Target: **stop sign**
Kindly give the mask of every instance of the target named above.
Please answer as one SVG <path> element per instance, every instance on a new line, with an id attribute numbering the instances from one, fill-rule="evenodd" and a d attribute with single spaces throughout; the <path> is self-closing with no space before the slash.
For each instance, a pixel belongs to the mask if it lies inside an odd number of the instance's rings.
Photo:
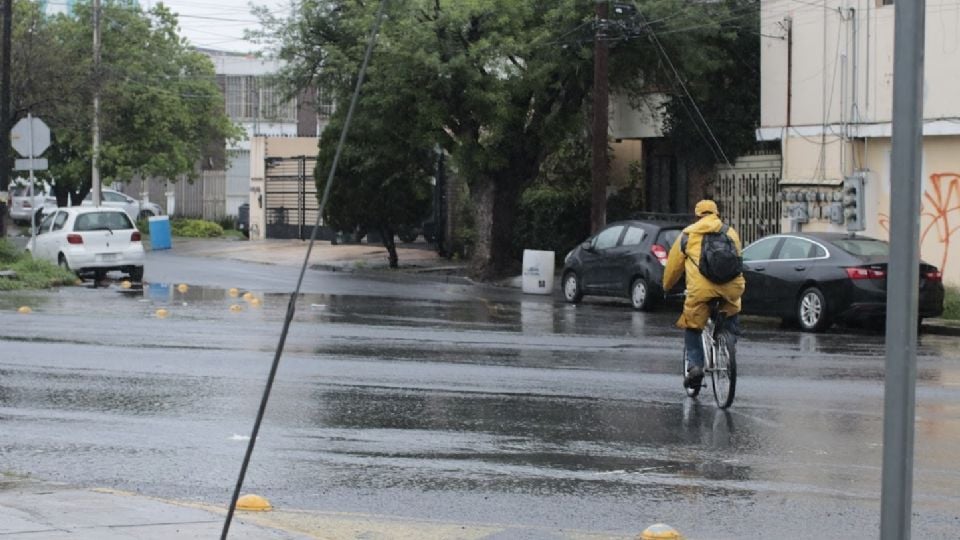
<path id="1" fill-rule="evenodd" d="M 11 131 L 11 142 L 12 146 L 17 153 L 26 158 L 39 156 L 47 149 L 50 143 L 50 131 L 47 125 L 38 118 L 32 117 L 20 119 Z"/>

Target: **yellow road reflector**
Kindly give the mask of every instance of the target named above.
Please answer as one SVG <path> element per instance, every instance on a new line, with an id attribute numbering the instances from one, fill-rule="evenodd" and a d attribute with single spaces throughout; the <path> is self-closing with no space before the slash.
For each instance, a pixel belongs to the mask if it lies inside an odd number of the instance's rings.
<path id="1" fill-rule="evenodd" d="M 177 286 L 177 291 L 181 293 L 185 293 L 189 290 L 189 286 L 186 284 L 182 283 Z"/>
<path id="2" fill-rule="evenodd" d="M 250 302 L 251 306 L 255 307 L 259 307 L 261 304 L 261 300 L 255 297 L 250 300 Z"/>
<path id="3" fill-rule="evenodd" d="M 253 293 L 249 292 L 247 292 L 243 294 L 243 298 L 244 300 L 249 302 L 250 300 L 254 298 L 254 297 Z"/>
<path id="4" fill-rule="evenodd" d="M 241 306 L 237 304 L 233 304 L 229 308 L 231 312 L 238 312 L 242 311 L 242 307 Z"/>
<path id="5" fill-rule="evenodd" d="M 157 309 L 155 313 L 156 317 L 161 319 L 166 318 L 169 314 L 168 310 L 161 308 Z"/>
<path id="6" fill-rule="evenodd" d="M 236 288 L 230 288 L 228 291 L 229 296 L 235 298 L 239 296 L 239 290 Z"/>
<path id="7" fill-rule="evenodd" d="M 636 540 L 683 540 L 683 537 L 677 530 L 670 526 L 662 523 L 658 523 L 647 527 Z"/>
<path id="8" fill-rule="evenodd" d="M 132 287 L 132 283 L 130 281 L 126 280 L 125 280 L 121 282 L 120 286 L 124 289 L 128 289 Z"/>
<path id="9" fill-rule="evenodd" d="M 18 308 L 17 312 L 21 314 L 28 314 L 32 313 L 32 309 L 28 306 L 22 306 Z"/>
<path id="10" fill-rule="evenodd" d="M 247 494 L 239 498 L 236 505 L 236 509 L 248 511 L 267 511 L 272 510 L 272 507 L 266 498 L 253 494 Z"/>

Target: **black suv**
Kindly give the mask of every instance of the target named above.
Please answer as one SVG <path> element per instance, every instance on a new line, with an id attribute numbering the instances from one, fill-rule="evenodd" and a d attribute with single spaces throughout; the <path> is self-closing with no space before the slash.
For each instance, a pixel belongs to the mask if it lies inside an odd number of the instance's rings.
<path id="1" fill-rule="evenodd" d="M 651 310 L 664 295 L 661 284 L 669 250 L 686 224 L 672 221 L 646 220 L 628 220 L 610 224 L 567 254 L 561 280 L 564 298 L 567 302 L 576 303 L 585 295 L 613 296 L 629 298 L 635 310 Z M 683 280 L 669 293 L 679 295 L 683 293 L 684 287 Z"/>

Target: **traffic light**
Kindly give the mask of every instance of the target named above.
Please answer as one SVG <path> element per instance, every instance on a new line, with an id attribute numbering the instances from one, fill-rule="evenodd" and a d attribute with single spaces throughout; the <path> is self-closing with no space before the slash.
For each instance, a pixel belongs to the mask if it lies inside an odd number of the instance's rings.
<path id="1" fill-rule="evenodd" d="M 844 178 L 843 187 L 843 198 L 842 202 L 844 218 L 848 231 L 861 231 L 865 230 L 864 178 L 861 176 L 853 176 Z"/>

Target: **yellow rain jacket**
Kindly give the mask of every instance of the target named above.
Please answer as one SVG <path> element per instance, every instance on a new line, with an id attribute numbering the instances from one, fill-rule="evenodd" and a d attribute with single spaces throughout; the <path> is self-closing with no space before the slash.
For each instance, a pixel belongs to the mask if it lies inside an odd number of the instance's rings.
<path id="1" fill-rule="evenodd" d="M 711 282 L 701 274 L 698 267 L 703 234 L 719 232 L 724 224 L 717 215 L 707 214 L 691 225 L 685 228 L 683 232 L 687 237 L 686 254 L 681 249 L 682 235 L 675 241 L 669 253 L 663 279 L 663 289 L 668 291 L 686 274 L 686 295 L 682 314 L 675 325 L 681 328 L 702 330 L 709 316 L 709 301 L 715 298 L 722 298 L 721 311 L 730 316 L 740 312 L 741 308 L 741 297 L 745 288 L 744 276 L 740 275 L 729 282 L 721 285 Z M 739 236 L 734 229 L 728 227 L 727 234 L 733 240 L 739 254 L 742 248 Z"/>

